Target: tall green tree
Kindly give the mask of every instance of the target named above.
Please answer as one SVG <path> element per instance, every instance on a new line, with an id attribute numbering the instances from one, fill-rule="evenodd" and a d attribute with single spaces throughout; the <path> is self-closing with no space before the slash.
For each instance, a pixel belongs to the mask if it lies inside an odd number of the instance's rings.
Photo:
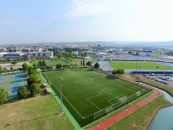
<path id="1" fill-rule="evenodd" d="M 89 61 L 85 64 L 88 66 L 91 66 L 91 64 L 92 66 L 91 61 Z"/>
<path id="2" fill-rule="evenodd" d="M 22 66 L 22 67 L 24 71 L 28 71 L 29 67 L 30 66 L 26 63 L 25 62 Z"/>
<path id="3" fill-rule="evenodd" d="M 7 90 L 3 88 L 0 88 L 0 104 L 2 104 L 8 101 L 8 97 L 9 95 Z"/>
<path id="4" fill-rule="evenodd" d="M 83 57 L 83 66 L 85 66 L 85 59 Z"/>
<path id="5" fill-rule="evenodd" d="M 2 73 L 4 69 L 2 68 L 4 67 L 0 66 L 0 73 Z"/>
<path id="6" fill-rule="evenodd" d="M 95 63 L 94 66 L 95 69 L 97 69 L 101 66 L 100 65 L 99 63 Z"/>
<path id="7" fill-rule="evenodd" d="M 21 86 L 18 91 L 18 95 L 22 98 L 26 98 L 29 97 L 30 93 L 28 89 L 24 86 Z"/>
<path id="8" fill-rule="evenodd" d="M 38 84 L 34 83 L 30 85 L 29 88 L 31 95 L 32 96 L 34 97 L 35 96 L 39 94 L 40 94 L 40 86 Z"/>
<path id="9" fill-rule="evenodd" d="M 33 65 L 33 69 L 36 70 L 38 68 L 37 64 L 34 63 Z"/>
<path id="10" fill-rule="evenodd" d="M 30 85 L 34 83 L 40 84 L 41 82 L 40 78 L 38 76 L 32 75 L 27 79 L 28 85 Z"/>
<path id="11" fill-rule="evenodd" d="M 56 69 L 61 69 L 62 68 L 62 64 L 57 64 L 56 67 Z"/>

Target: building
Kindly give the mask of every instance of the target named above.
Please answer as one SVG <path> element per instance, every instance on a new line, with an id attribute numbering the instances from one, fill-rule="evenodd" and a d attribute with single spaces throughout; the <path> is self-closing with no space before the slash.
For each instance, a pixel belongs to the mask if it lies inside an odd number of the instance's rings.
<path id="1" fill-rule="evenodd" d="M 155 53 L 152 51 L 142 51 L 137 53 L 139 53 L 139 56 L 147 56 L 152 57 L 150 56 L 155 56 Z"/>
<path id="2" fill-rule="evenodd" d="M 4 53 L 3 58 L 8 59 L 20 59 L 22 55 L 23 54 L 12 53 L 8 53 L 10 54 L 5 54 Z"/>
<path id="3" fill-rule="evenodd" d="M 53 52 L 47 51 L 37 51 L 39 52 L 36 51 L 34 52 L 28 52 L 27 54 L 29 59 L 30 58 L 50 58 L 50 59 L 54 58 L 54 56 Z"/>
<path id="4" fill-rule="evenodd" d="M 35 51 L 31 52 L 25 51 L 19 51 L 17 52 L 0 52 L 0 58 L 11 59 L 20 59 L 24 57 L 33 58 L 50 58 L 50 59 L 54 58 L 53 52 L 47 51 Z"/>

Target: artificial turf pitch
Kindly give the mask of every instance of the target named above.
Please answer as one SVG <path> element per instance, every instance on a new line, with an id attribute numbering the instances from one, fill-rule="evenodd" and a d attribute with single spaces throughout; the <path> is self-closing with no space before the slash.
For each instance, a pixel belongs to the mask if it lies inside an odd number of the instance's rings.
<path id="1" fill-rule="evenodd" d="M 112 66 L 114 69 L 118 69 L 119 67 L 119 69 L 130 70 L 137 70 L 135 69 L 140 70 L 173 70 L 173 68 L 154 62 L 150 62 L 138 61 L 137 62 L 133 61 L 117 61 L 115 62 L 111 62 Z"/>
<path id="2" fill-rule="evenodd" d="M 118 102 L 120 98 L 124 97 L 125 95 L 128 99 L 129 98 L 136 94 L 136 92 L 140 91 L 145 90 L 145 89 L 136 85 L 120 80 L 115 78 L 111 78 L 101 73 L 85 69 L 70 69 L 66 70 L 58 71 L 53 71 L 45 73 L 44 72 L 44 76 L 45 76 L 56 91 L 59 91 L 58 87 L 60 86 L 62 87 L 63 99 L 64 103 L 70 111 L 72 114 L 77 120 L 81 126 L 85 125 L 91 121 L 84 121 L 85 119 L 86 118 L 101 110 L 106 108 Z"/>

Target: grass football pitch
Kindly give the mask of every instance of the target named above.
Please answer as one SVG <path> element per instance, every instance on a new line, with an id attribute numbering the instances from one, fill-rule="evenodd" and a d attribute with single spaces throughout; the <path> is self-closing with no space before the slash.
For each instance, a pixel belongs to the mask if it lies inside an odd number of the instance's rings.
<path id="1" fill-rule="evenodd" d="M 103 74 L 93 71 L 85 69 L 70 69 L 66 70 L 60 71 L 55 71 L 44 73 L 44 76 L 48 79 L 55 90 L 55 91 L 59 91 L 57 87 L 62 86 L 63 100 L 65 104 L 72 114 L 74 116 L 81 126 L 85 125 L 91 121 L 84 121 L 85 119 L 93 114 L 106 108 L 117 103 L 119 99 L 125 96 L 129 98 L 135 95 L 137 93 L 135 92 L 146 90 L 143 88 L 138 86 L 118 79 L 112 78 Z"/>
<path id="2" fill-rule="evenodd" d="M 128 62 L 130 61 L 116 61 L 118 62 L 113 62 L 111 63 L 113 68 L 116 69 L 120 68 L 118 69 L 131 70 L 137 70 L 135 69 L 140 70 L 173 70 L 173 68 L 166 66 L 163 65 L 155 62 L 147 62 L 137 61 L 139 62 L 132 61 Z"/>

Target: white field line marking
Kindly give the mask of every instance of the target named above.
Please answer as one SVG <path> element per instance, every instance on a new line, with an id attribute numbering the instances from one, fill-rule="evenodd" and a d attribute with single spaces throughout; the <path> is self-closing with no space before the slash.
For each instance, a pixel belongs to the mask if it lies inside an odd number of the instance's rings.
<path id="1" fill-rule="evenodd" d="M 99 93 L 100 94 L 97 94 L 93 96 L 87 98 L 87 99 L 91 99 L 98 96 L 103 95 Z"/>
<path id="2" fill-rule="evenodd" d="M 80 112 L 71 104 L 71 102 L 64 96 L 64 94 L 61 95 L 66 99 L 67 102 L 72 106 L 72 107 L 77 113 L 81 118 L 85 119 L 85 117 L 80 114 Z M 55 87 L 59 85 L 55 85 L 55 83 L 50 81 L 49 79 L 46 79 L 49 80 L 49 82 L 48 82 L 49 84 L 52 83 L 52 85 L 51 86 L 54 85 Z M 60 90 L 57 88 L 58 91 Z M 64 105 L 66 104 L 63 103 Z M 49 82 L 50 82 L 50 83 Z M 57 95 L 58 96 L 58 95 Z"/>
<path id="3" fill-rule="evenodd" d="M 126 95 L 124 95 L 123 93 L 123 95 L 117 96 L 113 98 L 112 98 L 109 100 L 108 101 L 110 104 L 115 104 L 111 102 L 113 101 L 112 100 L 119 98 Z"/>
<path id="4" fill-rule="evenodd" d="M 116 103 L 111 105 L 105 108 L 101 109 L 98 111 L 94 113 L 87 116 L 83 116 L 79 113 L 81 112 L 78 112 L 78 111 L 70 102 L 64 95 L 63 93 L 63 97 L 65 97 L 68 102 L 73 108 L 82 119 L 85 119 L 95 114 L 96 113 L 101 112 L 99 111 L 105 110 L 110 107 L 116 104 L 118 103 Z M 94 96 L 93 97 L 100 95 L 102 95 L 102 94 L 98 94 Z M 53 83 L 55 87 L 58 86 L 56 85 Z M 58 87 L 57 90 L 59 91 Z M 90 96 L 89 98 L 91 98 Z M 51 83 L 52 83 L 52 82 L 51 81 Z M 51 86 L 52 86 L 52 85 L 51 84 Z M 124 87 L 124 89 L 125 89 L 125 88 Z"/>
<path id="5" fill-rule="evenodd" d="M 107 93 L 112 93 L 109 91 L 116 90 L 117 92 L 117 89 L 113 88 L 110 88 L 106 89 L 101 89 L 103 90 L 99 91 L 99 95 L 100 93 L 101 95 L 105 93 L 102 93 L 107 91 Z"/>
<path id="6" fill-rule="evenodd" d="M 127 87 L 127 86 L 122 85 L 121 88 L 132 92 L 136 92 L 135 91 L 128 88 Z"/>
<path id="7" fill-rule="evenodd" d="M 101 109 L 91 101 L 88 99 L 86 99 L 89 103 L 99 110 Z"/>

